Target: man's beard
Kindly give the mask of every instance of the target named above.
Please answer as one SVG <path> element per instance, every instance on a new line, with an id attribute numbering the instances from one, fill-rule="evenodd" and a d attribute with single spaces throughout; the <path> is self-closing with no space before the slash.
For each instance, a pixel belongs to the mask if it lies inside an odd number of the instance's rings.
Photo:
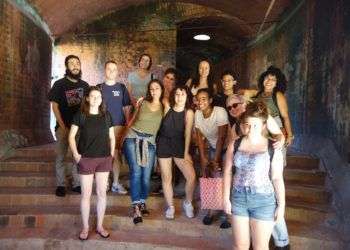
<path id="1" fill-rule="evenodd" d="M 66 69 L 66 73 L 65 76 L 73 79 L 78 80 L 80 79 L 82 75 L 82 71 L 80 69 L 79 72 L 80 73 L 76 74 L 72 73 L 69 69 Z"/>

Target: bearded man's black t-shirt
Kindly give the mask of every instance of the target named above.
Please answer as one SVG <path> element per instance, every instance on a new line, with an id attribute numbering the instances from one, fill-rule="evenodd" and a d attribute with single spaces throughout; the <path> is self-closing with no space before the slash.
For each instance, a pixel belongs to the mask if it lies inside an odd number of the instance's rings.
<path id="1" fill-rule="evenodd" d="M 48 95 L 49 100 L 55 102 L 59 105 L 59 110 L 61 114 L 63 121 L 67 127 L 70 127 L 73 119 L 74 114 L 79 110 L 84 96 L 86 95 L 89 87 L 88 83 L 80 79 L 76 82 L 71 81 L 65 77 L 55 82 Z M 60 126 L 56 123 L 56 129 Z"/>

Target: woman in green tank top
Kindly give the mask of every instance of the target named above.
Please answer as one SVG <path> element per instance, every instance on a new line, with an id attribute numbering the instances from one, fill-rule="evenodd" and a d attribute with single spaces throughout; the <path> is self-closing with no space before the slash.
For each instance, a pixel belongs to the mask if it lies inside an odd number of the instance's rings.
<path id="1" fill-rule="evenodd" d="M 281 128 L 286 138 L 286 142 L 285 143 L 287 147 L 291 145 L 293 141 L 294 137 L 292 130 L 291 122 L 289 117 L 287 100 L 284 94 L 286 90 L 286 85 L 287 81 L 284 75 L 279 68 L 273 67 L 275 66 L 270 66 L 267 70 L 260 75 L 258 83 L 258 90 L 242 90 L 245 96 L 249 98 L 253 98 L 256 100 L 261 100 L 267 105 L 270 115 L 274 118 Z"/>
<path id="2" fill-rule="evenodd" d="M 163 97 L 164 89 L 162 83 L 158 80 L 154 79 L 148 83 L 146 97 L 142 100 L 138 100 L 138 105 L 131 120 L 128 125 L 128 128 L 123 145 L 123 151 L 127 162 L 129 166 L 131 202 L 133 209 L 133 222 L 136 224 L 142 222 L 142 216 L 146 216 L 150 214 L 146 207 L 146 200 L 148 196 L 150 185 L 150 178 L 155 161 L 156 149 L 155 137 L 159 129 L 163 114 L 163 106 L 161 101 Z"/>

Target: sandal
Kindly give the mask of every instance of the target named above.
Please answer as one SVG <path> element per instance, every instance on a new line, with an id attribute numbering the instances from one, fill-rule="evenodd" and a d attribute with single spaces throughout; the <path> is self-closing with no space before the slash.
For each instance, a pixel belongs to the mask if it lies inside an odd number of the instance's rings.
<path id="1" fill-rule="evenodd" d="M 135 225 L 139 223 L 143 222 L 143 221 L 140 209 L 139 210 L 139 206 L 140 205 L 136 204 L 134 205 L 133 206 L 133 222 Z"/>
<path id="2" fill-rule="evenodd" d="M 110 234 L 109 232 L 105 230 L 101 231 L 96 230 L 97 235 L 98 234 L 103 238 L 107 238 L 111 235 Z"/>
<path id="3" fill-rule="evenodd" d="M 80 233 L 78 238 L 82 241 L 84 241 L 88 239 L 89 235 L 89 231 L 87 230 L 88 231 L 82 230 Z"/>

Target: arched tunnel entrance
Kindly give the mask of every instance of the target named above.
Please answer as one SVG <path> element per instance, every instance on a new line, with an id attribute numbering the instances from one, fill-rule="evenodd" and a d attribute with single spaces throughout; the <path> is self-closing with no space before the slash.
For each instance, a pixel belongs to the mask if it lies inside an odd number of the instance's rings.
<path id="1" fill-rule="evenodd" d="M 287 78 L 286 98 L 295 140 L 288 150 L 289 157 L 286 169 L 287 223 L 295 249 L 304 249 L 303 242 L 311 249 L 337 249 L 343 245 L 349 248 L 350 216 L 350 184 L 350 87 L 350 1 L 300 0 L 261 1 L 219 0 L 215 1 L 197 0 L 169 1 L 134 0 L 127 1 L 95 0 L 56 1 L 52 0 L 0 1 L 0 173 L 0 197 L 0 227 L 0 231 L 20 220 L 12 214 L 22 214 L 25 227 L 35 227 L 39 223 L 35 213 L 42 213 L 50 220 L 55 221 L 51 208 L 39 208 L 40 203 L 48 202 L 53 206 L 59 206 L 61 201 L 55 200 L 43 190 L 51 181 L 44 173 L 36 173 L 47 167 L 53 166 L 52 133 L 55 122 L 47 95 L 53 83 L 64 76 L 65 70 L 64 58 L 71 53 L 81 58 L 83 80 L 93 86 L 104 81 L 104 65 L 107 60 L 114 60 L 118 66 L 118 81 L 126 85 L 128 73 L 136 69 L 138 57 L 143 53 L 151 54 L 153 63 L 150 71 L 161 80 L 167 67 L 175 67 L 179 73 L 178 84 L 184 84 L 195 72 L 201 59 L 206 58 L 210 60 L 215 83 L 221 85 L 220 76 L 225 69 L 233 70 L 239 88 L 257 88 L 258 78 L 271 64 L 280 68 Z M 198 235 L 198 231 L 210 236 L 213 232 L 201 227 L 193 228 L 188 224 L 188 234 Z M 189 245 L 177 242 L 173 247 L 197 246 L 195 239 L 186 235 Z M 6 201 L 15 201 L 19 194 L 18 211 L 11 210 Z M 211 36 L 209 41 L 195 41 L 194 35 L 205 34 Z M 68 225 L 77 218 L 64 209 Z M 33 210 L 26 210 L 24 200 L 34 206 Z M 35 192 L 39 192 L 38 202 L 34 203 Z M 164 224 L 163 233 L 172 228 Z M 221 246 L 209 241 L 207 246 Z M 0 232 L 0 248 L 3 240 Z M 160 207 L 156 200 L 154 207 Z"/>

